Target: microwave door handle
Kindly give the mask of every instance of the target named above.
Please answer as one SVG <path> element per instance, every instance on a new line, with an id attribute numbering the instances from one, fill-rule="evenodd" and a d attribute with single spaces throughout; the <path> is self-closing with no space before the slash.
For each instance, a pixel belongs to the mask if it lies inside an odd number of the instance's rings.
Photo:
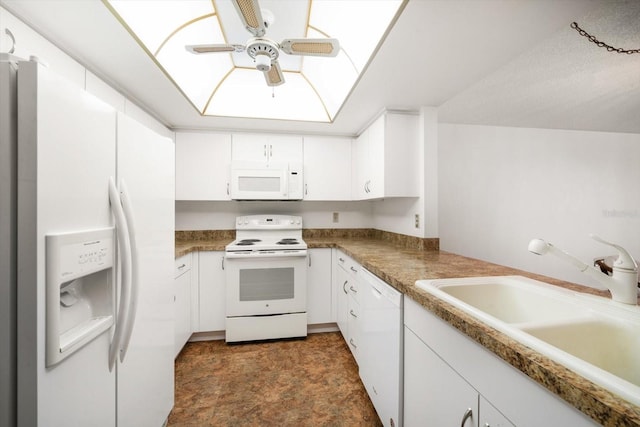
<path id="1" fill-rule="evenodd" d="M 283 185 L 283 195 L 286 199 L 289 195 L 289 181 L 291 177 L 291 171 L 288 166 L 286 169 L 284 182 Z"/>

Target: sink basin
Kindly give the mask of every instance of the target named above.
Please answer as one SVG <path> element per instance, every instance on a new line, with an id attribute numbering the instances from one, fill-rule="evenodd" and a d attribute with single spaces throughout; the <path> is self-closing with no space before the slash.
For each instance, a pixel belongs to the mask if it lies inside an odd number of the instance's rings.
<path id="1" fill-rule="evenodd" d="M 565 294 L 562 289 L 531 280 L 524 277 L 500 276 L 502 277 L 476 278 L 465 279 L 461 282 L 457 280 L 450 282 L 448 280 L 434 281 L 430 283 L 452 299 L 464 302 L 481 313 L 485 313 L 507 323 L 524 323 L 546 321 L 559 321 L 585 315 L 588 311 L 576 303 L 561 297 Z M 522 286 L 528 284 L 532 286 Z"/>
<path id="2" fill-rule="evenodd" d="M 536 351 L 561 364 L 640 407 L 640 307 L 613 302 L 609 299 L 572 291 L 521 276 L 497 276 L 453 279 L 425 280 L 417 281 L 417 286 Z"/>
<path id="3" fill-rule="evenodd" d="M 596 317 L 582 321 L 561 325 L 550 325 L 542 327 L 523 329 L 523 331 L 580 359 L 634 384 L 640 387 L 640 364 L 637 359 L 640 354 L 640 345 L 638 325 L 620 322 L 602 320 Z"/>

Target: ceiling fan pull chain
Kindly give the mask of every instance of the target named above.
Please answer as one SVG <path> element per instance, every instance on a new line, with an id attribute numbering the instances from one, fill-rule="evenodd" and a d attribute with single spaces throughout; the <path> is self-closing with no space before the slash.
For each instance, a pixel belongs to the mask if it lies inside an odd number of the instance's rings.
<path id="1" fill-rule="evenodd" d="M 591 35 L 581 28 L 579 26 L 576 22 L 572 22 L 570 26 L 578 32 L 581 36 L 586 37 L 589 41 L 594 43 L 599 47 L 603 47 L 607 49 L 607 51 L 611 52 L 631 54 L 636 53 L 640 53 L 640 49 L 632 49 L 628 50 L 621 48 L 616 48 L 598 40 L 595 36 Z"/>

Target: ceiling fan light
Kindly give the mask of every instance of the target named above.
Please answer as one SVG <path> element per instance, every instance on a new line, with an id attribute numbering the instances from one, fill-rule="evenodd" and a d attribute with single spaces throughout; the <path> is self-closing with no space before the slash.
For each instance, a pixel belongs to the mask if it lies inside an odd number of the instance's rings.
<path id="1" fill-rule="evenodd" d="M 268 71 L 271 69 L 271 59 L 268 55 L 260 54 L 255 56 L 256 69 L 263 72 Z"/>

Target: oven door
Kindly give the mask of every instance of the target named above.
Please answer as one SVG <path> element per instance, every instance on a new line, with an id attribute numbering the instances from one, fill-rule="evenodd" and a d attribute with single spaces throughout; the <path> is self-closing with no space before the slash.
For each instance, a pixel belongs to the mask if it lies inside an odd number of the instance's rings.
<path id="1" fill-rule="evenodd" d="M 226 317 L 298 313 L 306 312 L 306 256 L 249 256 L 243 257 L 226 257 Z"/>

